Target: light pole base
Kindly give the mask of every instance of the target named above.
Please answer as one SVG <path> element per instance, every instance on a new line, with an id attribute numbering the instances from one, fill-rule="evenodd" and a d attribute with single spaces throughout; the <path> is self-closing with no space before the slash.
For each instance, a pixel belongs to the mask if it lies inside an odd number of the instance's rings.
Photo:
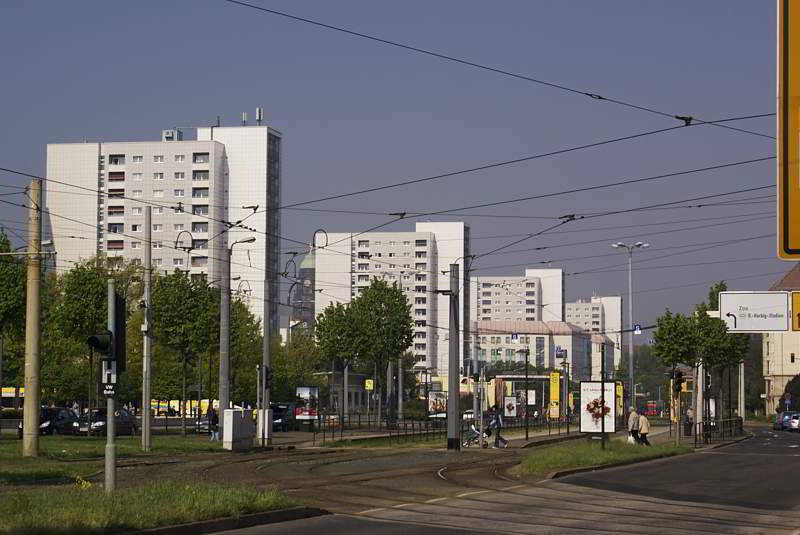
<path id="1" fill-rule="evenodd" d="M 460 450 L 460 443 L 459 439 L 449 438 L 448 437 L 447 448 L 449 450 L 456 450 L 456 451 Z"/>

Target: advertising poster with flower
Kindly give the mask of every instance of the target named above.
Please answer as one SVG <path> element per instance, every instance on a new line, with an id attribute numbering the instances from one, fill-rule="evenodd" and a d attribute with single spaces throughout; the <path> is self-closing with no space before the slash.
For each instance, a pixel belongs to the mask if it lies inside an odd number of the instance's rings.
<path id="1" fill-rule="evenodd" d="M 605 400 L 601 394 L 601 381 L 585 381 L 580 383 L 580 405 L 581 409 L 580 416 L 580 431 L 584 433 L 602 433 L 603 420 L 605 420 L 605 433 L 615 433 L 616 404 L 615 395 L 616 386 L 614 382 L 605 382 Z"/>

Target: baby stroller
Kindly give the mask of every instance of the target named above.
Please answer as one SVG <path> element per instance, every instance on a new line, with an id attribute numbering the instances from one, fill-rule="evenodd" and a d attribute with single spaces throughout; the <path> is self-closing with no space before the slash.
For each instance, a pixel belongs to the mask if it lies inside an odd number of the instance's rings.
<path id="1" fill-rule="evenodd" d="M 467 448 L 472 445 L 477 444 L 479 439 L 480 433 L 473 422 L 470 427 L 466 434 L 462 443 L 462 447 Z M 483 448 L 488 448 L 488 439 L 491 435 L 491 429 L 486 429 L 483 434 L 483 440 L 481 444 Z"/>

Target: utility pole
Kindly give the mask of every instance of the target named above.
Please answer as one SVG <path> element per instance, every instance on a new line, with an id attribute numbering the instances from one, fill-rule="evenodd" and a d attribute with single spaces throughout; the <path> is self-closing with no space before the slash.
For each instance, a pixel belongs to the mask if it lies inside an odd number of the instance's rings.
<path id="1" fill-rule="evenodd" d="M 402 355 L 398 359 L 398 390 L 397 394 L 398 398 L 398 420 L 402 421 L 404 417 L 403 408 L 403 374 Z"/>
<path id="2" fill-rule="evenodd" d="M 526 343 L 525 352 L 525 401 L 526 405 L 525 408 L 525 440 L 528 441 L 529 439 L 529 407 L 531 406 L 529 396 L 529 360 L 530 348 Z"/>
<path id="3" fill-rule="evenodd" d="M 229 408 L 229 383 L 230 361 L 230 283 L 232 247 L 225 246 L 225 261 L 221 277 L 220 304 L 220 338 L 219 361 L 219 385 L 218 389 L 219 401 L 219 428 L 220 436 L 223 436 L 224 422 L 224 411 Z M 211 403 L 211 392 L 209 392 L 209 403 Z"/>
<path id="4" fill-rule="evenodd" d="M 272 443 L 272 428 L 270 405 L 270 344 L 270 303 L 269 299 L 270 291 L 270 277 L 269 279 L 270 266 L 267 267 L 264 278 L 264 298 L 263 331 L 262 362 L 261 368 L 263 376 L 262 383 L 263 392 L 262 397 L 262 405 L 260 414 L 261 420 L 261 445 L 264 447 Z M 272 242 L 269 238 L 267 242 L 268 249 Z M 271 258 L 270 251 L 268 251 L 267 258 Z"/>
<path id="5" fill-rule="evenodd" d="M 39 380 L 40 364 L 40 316 L 41 240 L 41 193 L 42 183 L 40 179 L 31 181 L 28 191 L 32 206 L 28 210 L 28 251 L 27 280 L 25 360 L 25 391 L 23 421 L 23 457 L 37 457 L 39 453 L 39 440 L 40 384 Z"/>
<path id="6" fill-rule="evenodd" d="M 144 227 L 145 233 L 144 270 L 144 320 L 141 328 L 143 335 L 142 374 L 142 432 L 141 439 L 143 452 L 151 452 L 151 416 L 150 411 L 151 389 L 151 361 L 152 341 L 150 330 L 152 320 L 151 305 L 152 248 L 151 241 L 152 226 L 151 222 L 152 212 L 152 207 L 148 204 L 145 208 L 145 222 Z"/>
<path id="7" fill-rule="evenodd" d="M 106 391 L 107 397 L 106 422 L 106 430 L 107 440 L 105 448 L 105 483 L 104 488 L 107 495 L 113 494 L 116 484 L 116 456 L 115 433 L 115 401 L 113 391 L 110 395 Z M 116 303 L 115 294 L 115 282 L 113 278 L 109 278 L 107 282 L 108 286 L 107 327 L 108 331 L 116 335 L 116 320 L 115 307 Z M 112 337 L 112 342 L 109 349 L 111 360 L 104 360 L 105 366 L 113 366 L 116 370 L 116 360 L 117 356 L 114 352 L 114 348 L 115 344 Z"/>
<path id="8" fill-rule="evenodd" d="M 745 406 L 745 382 L 744 378 L 745 370 L 744 361 L 739 363 L 738 386 L 738 413 L 744 425 L 746 413 Z M 2 341 L 0 341 L 0 352 L 2 347 Z"/>
<path id="9" fill-rule="evenodd" d="M 449 296 L 450 313 L 449 332 L 449 361 L 448 384 L 447 425 L 448 435 L 447 450 L 460 450 L 459 429 L 460 374 L 459 369 L 460 362 L 459 339 L 459 308 L 458 304 L 459 274 L 459 264 L 450 264 L 450 290 L 445 294 Z"/>
<path id="10" fill-rule="evenodd" d="M 606 448 L 605 414 L 606 403 L 605 396 L 605 382 L 606 374 L 605 363 L 606 359 L 605 352 L 606 346 L 604 341 L 601 341 L 601 368 L 600 372 L 601 376 L 601 443 L 601 450 Z"/>

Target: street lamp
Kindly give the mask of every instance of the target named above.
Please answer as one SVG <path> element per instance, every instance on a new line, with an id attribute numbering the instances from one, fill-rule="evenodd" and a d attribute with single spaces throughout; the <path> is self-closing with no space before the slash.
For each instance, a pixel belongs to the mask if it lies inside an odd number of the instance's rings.
<path id="1" fill-rule="evenodd" d="M 628 348 L 629 354 L 629 378 L 630 392 L 633 393 L 634 387 L 634 367 L 633 344 L 633 312 L 632 289 L 632 257 L 634 249 L 641 249 L 648 248 L 650 244 L 639 241 L 633 244 L 627 245 L 621 241 L 610 245 L 613 247 L 626 249 L 628 253 L 628 308 L 629 330 L 628 336 L 629 338 Z M 633 406 L 635 406 L 635 398 L 632 398 Z"/>
<path id="2" fill-rule="evenodd" d="M 256 241 L 255 236 L 235 241 L 226 250 L 227 255 L 225 265 L 225 271 L 221 277 L 220 306 L 220 349 L 219 354 L 220 358 L 219 367 L 219 403 L 221 412 L 229 408 L 230 400 L 230 317 L 230 306 L 231 258 L 234 246 L 240 244 L 252 243 Z M 220 430 L 223 426 L 224 411 L 220 420 Z"/>
<path id="3" fill-rule="evenodd" d="M 188 277 L 190 270 L 190 252 L 194 249 L 193 245 L 194 241 L 193 235 L 190 231 L 182 230 L 177 236 L 175 240 L 174 248 L 183 250 L 186 254 L 187 258 L 186 272 Z M 188 246 L 179 245 L 181 235 L 185 233 L 188 234 L 190 238 L 190 245 Z"/>
<path id="4" fill-rule="evenodd" d="M 529 417 L 528 413 L 530 404 L 528 399 L 529 391 L 529 359 L 530 349 L 527 343 L 525 348 L 517 350 L 517 354 L 523 354 L 525 358 L 525 431 L 525 436 L 526 442 L 529 438 Z"/>

